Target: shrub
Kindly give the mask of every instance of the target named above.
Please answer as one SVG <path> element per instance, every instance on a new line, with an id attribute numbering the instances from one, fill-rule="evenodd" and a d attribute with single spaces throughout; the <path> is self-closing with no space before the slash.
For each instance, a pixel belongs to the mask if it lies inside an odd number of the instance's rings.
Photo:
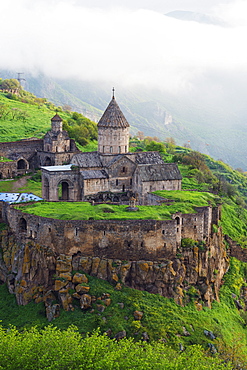
<path id="1" fill-rule="evenodd" d="M 195 244 L 196 246 L 196 241 L 190 238 L 183 238 L 181 241 L 181 247 L 184 248 L 192 248 Z"/>

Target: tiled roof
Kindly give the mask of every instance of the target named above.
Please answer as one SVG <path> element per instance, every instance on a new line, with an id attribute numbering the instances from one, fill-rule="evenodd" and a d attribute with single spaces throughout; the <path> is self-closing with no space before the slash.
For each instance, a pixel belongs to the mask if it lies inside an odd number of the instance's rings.
<path id="1" fill-rule="evenodd" d="M 99 179 L 108 178 L 108 177 L 107 173 L 103 170 L 83 170 L 79 172 L 81 173 L 81 174 L 84 179 Z"/>
<path id="2" fill-rule="evenodd" d="M 178 168 L 176 164 L 171 163 L 167 163 L 167 164 L 163 163 L 163 165 L 159 164 L 155 165 L 148 164 L 150 165 L 138 165 L 138 173 L 140 178 L 142 182 L 151 181 L 158 181 L 175 180 L 179 180 L 183 179 Z"/>
<path id="3" fill-rule="evenodd" d="M 112 98 L 112 99 L 98 123 L 98 127 L 104 127 L 125 128 L 129 127 L 129 124 L 123 114 L 115 99 L 115 97 Z"/>
<path id="4" fill-rule="evenodd" d="M 164 164 L 164 162 L 161 157 L 159 152 L 137 152 L 139 153 L 135 153 L 135 163 L 140 164 Z"/>
<path id="5" fill-rule="evenodd" d="M 101 162 L 99 153 L 97 152 L 83 152 L 76 154 L 72 157 L 71 164 L 73 164 L 78 166 L 81 168 L 101 167 L 103 167 Z"/>

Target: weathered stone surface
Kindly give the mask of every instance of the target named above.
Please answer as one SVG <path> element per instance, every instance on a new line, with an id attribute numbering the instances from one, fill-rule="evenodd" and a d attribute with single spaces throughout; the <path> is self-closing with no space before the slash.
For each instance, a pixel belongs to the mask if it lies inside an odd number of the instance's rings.
<path id="1" fill-rule="evenodd" d="M 60 312 L 60 308 L 59 304 L 55 304 L 53 305 L 47 305 L 46 308 L 46 316 L 49 322 L 50 322 L 57 317 L 59 317 Z"/>
<path id="2" fill-rule="evenodd" d="M 111 299 L 109 298 L 107 298 L 101 301 L 106 305 L 104 306 L 109 306 L 111 303 Z"/>
<path id="3" fill-rule="evenodd" d="M 14 235 L 6 231 L 2 236 L 2 241 L 3 258 L 0 262 L 0 280 L 7 282 L 9 291 L 16 294 L 18 304 L 24 304 L 33 299 L 39 301 L 44 298 L 47 291 L 53 290 L 62 294 L 67 295 L 69 289 L 74 289 L 81 294 L 88 293 L 87 279 L 84 274 L 76 273 L 71 280 L 71 274 L 74 267 L 89 274 L 105 279 L 116 285 L 115 289 L 122 289 L 122 282 L 131 287 L 174 298 L 177 303 L 183 305 L 191 298 L 185 293 L 192 286 L 197 285 L 199 289 L 197 294 L 198 302 L 204 301 L 210 307 L 213 299 L 219 299 L 218 292 L 224 275 L 229 265 L 220 229 L 218 233 L 210 236 L 208 243 L 203 250 L 196 248 L 180 251 L 181 257 L 172 254 L 169 260 L 139 260 L 123 261 L 117 259 L 92 256 L 81 256 L 82 252 L 75 251 L 74 255 L 59 254 L 50 246 L 43 246 L 33 241 L 28 240 L 28 244 L 24 241 L 19 242 Z M 242 298 L 247 301 L 247 294 L 243 288 Z M 197 308 L 201 309 L 201 303 L 197 303 Z M 102 295 L 102 300 L 110 298 Z M 78 286 L 85 286 L 84 290 Z M 43 288 L 37 291 L 38 286 Z"/>
<path id="4" fill-rule="evenodd" d="M 88 293 L 90 289 L 90 288 L 89 286 L 81 285 L 77 285 L 76 288 L 75 287 L 77 293 L 79 294 Z"/>
<path id="5" fill-rule="evenodd" d="M 102 313 L 103 311 L 104 313 L 105 307 L 105 306 L 101 304 L 97 304 L 96 306 L 98 311 Z"/>
<path id="6" fill-rule="evenodd" d="M 68 282 L 65 280 L 59 280 L 61 279 L 57 280 L 56 278 L 55 283 L 55 285 L 54 290 L 57 291 L 58 291 L 67 285 Z"/>
<path id="7" fill-rule="evenodd" d="M 134 315 L 135 320 L 141 320 L 143 316 L 143 312 L 139 311 L 135 311 L 133 315 Z"/>
<path id="8" fill-rule="evenodd" d="M 70 272 L 62 272 L 59 274 L 59 278 L 66 279 L 64 280 L 71 281 L 72 279 L 72 277 Z"/>
<path id="9" fill-rule="evenodd" d="M 126 337 L 126 331 L 124 330 L 119 332 L 115 335 L 114 339 L 115 338 L 116 340 L 120 340 Z"/>
<path id="10" fill-rule="evenodd" d="M 88 283 L 88 279 L 86 275 L 85 274 L 77 273 L 73 276 L 72 282 L 75 284 Z"/>
<path id="11" fill-rule="evenodd" d="M 72 270 L 72 257 L 70 256 L 64 255 L 60 255 L 57 260 L 56 265 L 56 269 L 59 273 L 64 272 L 71 272 Z"/>
<path id="12" fill-rule="evenodd" d="M 72 308 L 72 299 L 71 295 L 70 295 L 67 293 L 63 293 L 61 294 L 60 292 L 59 297 L 59 299 L 62 305 L 62 306 L 65 311 L 68 311 L 72 310 L 73 306 Z"/>
<path id="13" fill-rule="evenodd" d="M 92 300 L 90 295 L 88 294 L 83 294 L 81 297 L 80 301 L 80 305 L 81 309 L 85 310 L 86 309 L 90 308 L 91 306 Z"/>

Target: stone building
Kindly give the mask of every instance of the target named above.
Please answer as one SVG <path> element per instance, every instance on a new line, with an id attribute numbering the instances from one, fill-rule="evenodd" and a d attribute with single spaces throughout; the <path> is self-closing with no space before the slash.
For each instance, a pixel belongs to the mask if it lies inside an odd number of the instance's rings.
<path id="1" fill-rule="evenodd" d="M 11 178 L 17 175 L 22 175 L 29 171 L 33 171 L 41 166 L 52 165 L 61 165 L 65 163 L 69 164 L 73 154 L 80 152 L 77 148 L 74 140 L 69 138 L 68 133 L 62 129 L 62 119 L 56 114 L 51 120 L 51 130 L 46 133 L 44 139 L 31 138 L 13 142 L 6 142 L 0 143 L 0 178 Z M 1 157 L 7 158 L 11 160 L 11 162 L 1 161 Z"/>
<path id="2" fill-rule="evenodd" d="M 147 193 L 157 190 L 181 190 L 181 175 L 176 164 L 165 163 L 158 152 L 143 152 L 129 153 L 129 124 L 127 121 L 113 96 L 106 110 L 98 123 L 98 151 L 85 153 L 79 152 L 73 155 L 69 165 L 42 166 L 43 199 L 54 201 L 63 200 L 74 201 L 89 200 L 104 201 L 108 199 L 113 202 L 126 201 L 133 196 L 137 198 L 139 204 L 147 204 Z M 46 154 L 49 150 L 55 157 L 57 153 L 55 148 L 63 149 L 65 155 L 68 147 L 66 143 L 66 137 L 63 137 L 64 148 L 59 147 L 56 140 L 51 140 L 53 131 L 44 139 Z M 60 126 L 56 126 L 57 138 L 60 134 Z M 44 151 L 42 158 L 45 158 Z"/>

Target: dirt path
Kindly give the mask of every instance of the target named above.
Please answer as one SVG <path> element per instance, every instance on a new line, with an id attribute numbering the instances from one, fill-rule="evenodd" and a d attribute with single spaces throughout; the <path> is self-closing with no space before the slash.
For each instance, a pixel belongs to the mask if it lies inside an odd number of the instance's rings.
<path id="1" fill-rule="evenodd" d="M 24 177 L 23 177 L 15 181 L 12 186 L 12 191 L 18 191 L 19 189 L 24 187 L 25 185 L 26 187 L 27 181 L 30 177 L 31 176 L 26 176 Z"/>

